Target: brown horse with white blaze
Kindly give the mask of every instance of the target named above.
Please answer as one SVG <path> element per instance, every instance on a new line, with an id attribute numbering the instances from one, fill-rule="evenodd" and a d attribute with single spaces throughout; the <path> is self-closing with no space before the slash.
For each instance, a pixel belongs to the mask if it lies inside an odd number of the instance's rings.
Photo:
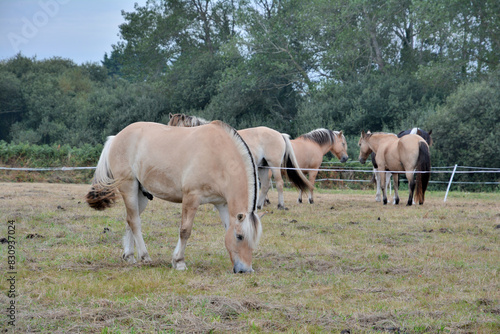
<path id="1" fill-rule="evenodd" d="M 285 168 L 284 173 L 292 183 L 298 188 L 302 190 L 311 189 L 312 187 L 302 172 L 298 169 L 299 165 L 296 159 L 289 135 L 280 133 L 277 131 L 267 127 L 260 126 L 236 131 L 246 143 L 252 153 L 258 168 L 258 173 L 261 186 L 257 207 L 262 208 L 271 184 L 270 179 L 270 173 L 274 177 L 278 194 L 278 209 L 285 209 L 283 189 L 284 189 L 284 182 L 281 173 L 280 168 Z M 182 127 L 198 126 L 209 121 L 197 117 L 180 114 L 170 114 L 170 119 L 168 125 Z M 264 167 L 270 167 L 270 171 Z"/>
<path id="2" fill-rule="evenodd" d="M 303 173 L 308 174 L 310 182 L 312 186 L 309 190 L 309 203 L 314 203 L 313 192 L 315 180 L 318 173 L 318 169 L 323 161 L 323 156 L 329 152 L 335 155 L 342 163 L 348 161 L 347 147 L 347 143 L 342 131 L 333 131 L 328 129 L 320 128 L 300 136 L 295 139 L 291 140 L 291 142 L 298 164 L 301 169 L 312 169 L 310 170 L 303 170 Z M 299 192 L 298 202 L 302 204 L 302 188 Z"/>
<path id="3" fill-rule="evenodd" d="M 380 173 L 380 183 L 385 185 L 387 174 L 392 173 L 394 180 L 394 187 L 395 197 L 394 204 L 399 204 L 398 186 L 399 173 L 404 172 L 408 180 L 409 190 L 408 206 L 412 205 L 414 194 L 415 196 L 415 201 L 423 205 L 425 198 L 425 193 L 430 177 L 431 164 L 429 147 L 426 141 L 420 136 L 415 134 L 411 134 L 398 138 L 395 134 L 385 133 L 374 133 L 362 131 L 358 145 L 360 148 L 359 160 L 363 165 L 368 157 L 373 151 L 376 155 L 377 172 Z M 387 204 L 387 192 L 385 187 L 383 187 L 383 205 Z M 418 172 L 414 179 L 414 171 Z"/>
<path id="4" fill-rule="evenodd" d="M 199 205 L 210 203 L 215 205 L 226 230 L 225 245 L 230 256 L 235 273 L 252 271 L 252 251 L 256 246 L 262 232 L 260 220 L 256 213 L 256 207 L 258 183 L 255 163 L 249 149 L 234 129 L 224 123 L 216 121 L 202 127 L 190 128 L 176 128 L 156 123 L 140 122 L 129 125 L 115 136 L 109 137 L 105 145 L 97 166 L 91 189 L 87 195 L 87 201 L 92 208 L 102 210 L 114 203 L 118 191 L 121 195 L 125 204 L 127 215 L 127 225 L 124 243 L 123 259 L 131 263 L 135 262 L 134 253 L 134 243 L 137 250 L 138 259 L 147 262 L 151 261 L 142 236 L 140 215 L 144 210 L 149 200 L 155 197 L 168 201 L 182 204 L 182 215 L 178 242 L 173 255 L 172 264 L 175 269 L 182 270 L 187 269 L 184 258 L 186 243 L 191 234 L 195 214 Z"/>

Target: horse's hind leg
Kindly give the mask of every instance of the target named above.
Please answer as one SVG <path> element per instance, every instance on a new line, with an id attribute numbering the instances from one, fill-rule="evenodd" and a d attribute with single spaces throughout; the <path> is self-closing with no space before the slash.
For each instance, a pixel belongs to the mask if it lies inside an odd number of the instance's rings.
<path id="1" fill-rule="evenodd" d="M 311 187 L 309 190 L 309 196 L 308 200 L 310 204 L 313 204 L 314 202 L 313 195 L 315 180 L 317 176 L 318 172 L 319 171 L 310 171 L 309 174 L 309 179 L 311 186 Z"/>
<path id="2" fill-rule="evenodd" d="M 265 200 L 270 187 L 270 181 L 269 170 L 266 168 L 259 168 L 258 171 L 259 178 L 261 187 L 258 199 L 258 201 L 257 205 L 258 209 L 261 209 L 264 205 Z"/>
<path id="3" fill-rule="evenodd" d="M 409 196 L 407 204 L 407 206 L 411 206 L 413 203 L 414 192 L 415 192 L 416 181 L 414 177 L 413 173 L 406 173 L 406 176 L 408 180 L 409 188 Z"/>
<path id="4" fill-rule="evenodd" d="M 146 207 L 148 200 L 142 193 L 138 186 L 138 182 L 131 182 L 130 184 L 122 185 L 120 189 L 125 203 L 127 214 L 127 223 L 126 232 L 123 240 L 124 250 L 122 257 L 124 260 L 130 263 L 135 263 L 134 252 L 134 243 L 137 248 L 137 255 L 138 259 L 149 263 L 152 260 L 148 254 L 142 235 L 140 215 Z"/>
<path id="5" fill-rule="evenodd" d="M 283 192 L 284 186 L 284 182 L 280 170 L 276 168 L 277 169 L 272 169 L 272 172 L 276 183 L 276 187 L 278 194 L 278 203 L 277 208 L 280 209 L 284 210 L 285 209 L 284 200 L 284 196 Z"/>
<path id="6" fill-rule="evenodd" d="M 187 268 L 184 260 L 185 250 L 188 238 L 190 237 L 192 229 L 194 217 L 196 213 L 197 209 L 199 205 L 199 199 L 195 196 L 185 195 L 183 199 L 182 206 L 182 217 L 179 234 L 179 239 L 176 247 L 173 254 L 172 263 L 173 268 L 179 270 L 186 270 Z"/>
<path id="7" fill-rule="evenodd" d="M 398 205 L 400 201 L 399 194 L 399 176 L 397 173 L 393 173 L 395 174 L 392 174 L 393 178 L 394 190 L 394 198 L 393 203 L 396 205 Z M 389 172 L 388 174 L 388 178 L 390 178 L 391 174 Z"/>

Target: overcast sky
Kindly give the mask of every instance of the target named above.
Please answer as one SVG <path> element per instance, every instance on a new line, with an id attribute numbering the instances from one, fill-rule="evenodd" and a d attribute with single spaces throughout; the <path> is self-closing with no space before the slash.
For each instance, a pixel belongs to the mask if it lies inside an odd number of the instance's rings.
<path id="1" fill-rule="evenodd" d="M 135 2 L 142 6 L 145 4 L 146 0 L 0 0 L 0 61 L 14 56 L 19 52 L 28 57 L 36 56 L 38 60 L 54 57 L 68 58 L 79 64 L 87 62 L 99 62 L 103 59 L 105 52 L 109 55 L 112 49 L 112 44 L 116 44 L 119 40 L 119 25 L 124 22 L 121 10 L 129 12 L 133 11 Z"/>

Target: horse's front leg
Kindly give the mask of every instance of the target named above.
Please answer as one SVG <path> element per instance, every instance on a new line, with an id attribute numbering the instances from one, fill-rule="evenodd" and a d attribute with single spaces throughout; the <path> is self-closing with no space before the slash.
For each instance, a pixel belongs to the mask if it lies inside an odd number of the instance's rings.
<path id="1" fill-rule="evenodd" d="M 381 192 L 380 177 L 380 172 L 379 174 L 375 168 L 374 170 L 374 175 L 376 182 L 376 199 L 375 197 L 376 202 L 381 202 L 381 196 L 382 190 Z"/>
<path id="2" fill-rule="evenodd" d="M 399 174 L 397 173 L 395 173 L 391 176 L 393 176 L 394 194 L 394 204 L 397 205 L 399 204 L 400 200 L 398 192 L 399 184 Z"/>
<path id="3" fill-rule="evenodd" d="M 226 231 L 228 230 L 230 223 L 230 217 L 227 203 L 222 205 L 217 205 L 216 207 L 219 213 L 219 215 L 224 226 Z"/>
<path id="4" fill-rule="evenodd" d="M 179 239 L 176 247 L 173 254 L 172 263 L 173 268 L 179 270 L 186 270 L 187 268 L 184 258 L 187 241 L 191 234 L 193 223 L 194 217 L 196 213 L 197 209 L 199 205 L 199 201 L 198 197 L 188 195 L 184 196 L 182 204 L 182 217 L 180 227 L 179 235 Z"/>

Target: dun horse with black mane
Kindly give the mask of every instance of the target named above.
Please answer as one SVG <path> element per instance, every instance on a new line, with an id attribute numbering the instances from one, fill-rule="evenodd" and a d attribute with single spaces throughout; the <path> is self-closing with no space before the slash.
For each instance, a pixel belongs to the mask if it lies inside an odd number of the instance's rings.
<path id="1" fill-rule="evenodd" d="M 395 197 L 395 204 L 399 204 L 399 197 L 398 193 L 399 177 L 398 172 L 405 172 L 409 185 L 409 196 L 407 205 L 412 205 L 415 188 L 416 186 L 415 201 L 420 204 L 424 203 L 425 192 L 430 178 L 431 165 L 429 147 L 426 141 L 421 137 L 415 134 L 411 134 L 398 138 L 395 134 L 366 132 L 362 131 L 360 139 L 358 143 L 360 150 L 359 160 L 363 165 L 368 157 L 373 151 L 376 155 L 377 172 L 380 173 L 381 184 L 385 184 L 386 174 L 393 172 Z M 387 194 L 385 186 L 383 189 L 383 204 L 387 204 Z M 417 170 L 416 181 L 414 178 L 414 171 Z"/>
<path id="2" fill-rule="evenodd" d="M 118 191 L 123 198 L 127 213 L 127 226 L 124 241 L 123 259 L 131 263 L 135 262 L 134 249 L 135 244 L 138 259 L 147 262 L 151 261 L 142 236 L 140 215 L 146 207 L 148 201 L 156 197 L 168 201 L 182 204 L 182 216 L 178 242 L 173 254 L 172 264 L 175 269 L 182 270 L 187 269 L 184 258 L 186 243 L 191 234 L 195 214 L 200 204 L 212 203 L 216 206 L 225 228 L 225 245 L 230 256 L 235 273 L 252 272 L 252 251 L 256 246 L 262 232 L 260 218 L 256 215 L 258 181 L 255 163 L 248 147 L 234 129 L 224 123 L 216 121 L 202 127 L 188 128 L 177 128 L 155 123 L 143 122 L 133 123 L 116 135 L 108 138 L 98 163 L 91 189 L 86 198 L 90 206 L 98 210 L 102 210 L 112 205 Z"/>
<path id="3" fill-rule="evenodd" d="M 270 173 L 275 178 L 278 195 L 278 209 L 285 209 L 283 192 L 284 184 L 280 168 L 283 168 L 284 173 L 292 183 L 301 190 L 312 189 L 312 185 L 308 181 L 300 170 L 288 135 L 280 133 L 277 131 L 267 127 L 260 126 L 260 127 L 249 128 L 236 131 L 246 143 L 253 155 L 255 162 L 259 168 L 258 173 L 261 185 L 257 208 L 262 208 L 270 187 Z M 180 114 L 170 114 L 169 126 L 188 127 L 203 125 L 209 122 L 199 117 Z M 270 171 L 265 167 L 270 167 Z"/>
<path id="4" fill-rule="evenodd" d="M 397 136 L 399 138 L 409 134 L 416 134 L 422 137 L 427 143 L 429 147 L 434 143 L 431 136 L 432 130 L 428 132 L 422 129 L 418 128 L 411 128 L 413 129 L 404 130 L 398 133 Z M 382 190 L 381 192 L 380 173 L 375 172 L 377 168 L 376 159 L 376 154 L 372 152 L 371 155 L 371 159 L 373 164 L 374 170 L 374 179 L 376 183 L 376 195 L 375 200 L 380 203 L 381 197 Z M 389 173 L 386 177 L 386 181 L 384 185 L 387 193 L 387 188 L 390 183 L 391 174 Z"/>
<path id="5" fill-rule="evenodd" d="M 342 131 L 334 131 L 327 129 L 319 128 L 302 135 L 291 141 L 292 145 L 298 164 L 309 177 L 309 182 L 313 185 L 309 189 L 309 203 L 314 203 L 313 194 L 314 185 L 318 172 L 318 170 L 323 160 L 323 156 L 330 152 L 338 158 L 343 163 L 348 160 L 347 147 L 347 143 Z M 302 196 L 303 192 L 301 188 L 299 191 L 298 203 L 302 203 Z"/>

